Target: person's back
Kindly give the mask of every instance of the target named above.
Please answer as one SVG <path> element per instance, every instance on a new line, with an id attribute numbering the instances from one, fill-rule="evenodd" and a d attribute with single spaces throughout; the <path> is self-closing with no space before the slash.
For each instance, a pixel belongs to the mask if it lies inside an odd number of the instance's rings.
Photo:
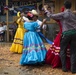
<path id="1" fill-rule="evenodd" d="M 12 45 L 10 49 L 11 52 L 20 53 L 22 53 L 23 47 L 23 40 L 24 34 L 26 31 L 26 29 L 25 31 L 23 27 L 24 23 L 22 18 L 24 14 L 24 13 L 25 12 L 21 11 L 18 16 L 19 16 L 18 20 L 17 21 L 18 27 L 16 31 L 17 32 L 13 34 L 15 34 L 14 39 Z M 15 29 L 12 24 L 12 29 L 13 27 L 15 31 Z"/>
<path id="2" fill-rule="evenodd" d="M 62 25 L 62 32 L 74 29 L 76 29 L 76 18 L 75 13 L 74 15 L 70 9 L 68 9 L 63 12 L 61 13 L 63 13 L 62 17 L 64 18 L 61 19 Z M 64 25 L 64 26 L 63 27 L 63 25 Z"/>
<path id="3" fill-rule="evenodd" d="M 60 47 L 61 45 L 60 54 L 62 66 L 62 70 L 65 72 L 67 72 L 68 71 L 66 65 L 67 60 L 66 62 L 67 57 L 66 59 L 67 54 L 66 56 L 67 53 L 66 53 L 68 45 L 70 45 L 70 55 L 71 69 L 72 73 L 76 73 L 76 57 L 75 59 L 76 55 L 76 16 L 72 13 L 71 9 L 70 11 L 72 5 L 71 2 L 67 1 L 65 1 L 64 5 L 66 9 L 63 13 L 63 16 L 61 17 L 63 17 L 61 21 L 62 23 L 62 34 L 61 43 Z"/>
<path id="4" fill-rule="evenodd" d="M 23 23 L 25 23 L 19 20 L 22 18 L 20 18 L 17 20 L 18 28 L 23 28 Z"/>

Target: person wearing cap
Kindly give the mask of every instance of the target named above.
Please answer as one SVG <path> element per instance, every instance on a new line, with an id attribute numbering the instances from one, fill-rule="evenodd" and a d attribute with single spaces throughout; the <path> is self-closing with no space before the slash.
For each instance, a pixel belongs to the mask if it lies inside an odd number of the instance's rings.
<path id="1" fill-rule="evenodd" d="M 22 53 L 23 47 L 23 38 L 25 31 L 26 33 L 26 28 L 25 30 L 23 26 L 25 21 L 28 21 L 27 17 L 25 20 L 24 14 L 25 15 L 23 11 L 20 12 L 17 13 L 18 21 L 17 19 L 18 28 L 17 28 L 15 36 L 11 47 L 10 50 L 12 52 L 18 53 Z"/>
<path id="2" fill-rule="evenodd" d="M 62 69 L 65 73 L 66 72 L 68 71 L 66 67 L 66 58 L 67 60 L 66 55 L 67 54 L 66 51 L 69 43 L 70 47 L 70 55 L 71 67 L 71 71 L 72 73 L 76 73 L 76 16 L 75 15 L 71 10 L 72 5 L 70 1 L 69 2 L 68 0 L 64 2 L 64 6 L 65 8 L 64 12 L 59 13 L 55 14 L 50 13 L 50 17 L 54 19 L 59 20 L 61 21 L 62 29 L 62 34 L 60 46 L 60 56 L 62 65 Z"/>
<path id="3" fill-rule="evenodd" d="M 32 13 L 28 12 L 27 14 L 27 18 L 31 21 L 27 22 L 24 23 L 24 28 L 28 31 L 24 34 L 23 45 L 23 50 L 22 55 L 20 61 L 20 65 L 24 65 L 35 64 L 40 64 L 44 62 L 45 60 L 46 53 L 47 51 L 42 40 L 39 35 L 36 31 L 37 27 L 39 27 L 38 23 L 35 21 L 33 21 L 33 19 L 34 15 Z M 44 19 L 41 26 L 44 24 L 46 20 Z"/>

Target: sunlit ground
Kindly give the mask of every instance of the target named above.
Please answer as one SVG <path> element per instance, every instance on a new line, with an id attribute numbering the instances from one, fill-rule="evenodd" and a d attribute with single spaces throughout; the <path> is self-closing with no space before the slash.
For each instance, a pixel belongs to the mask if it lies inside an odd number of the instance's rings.
<path id="1" fill-rule="evenodd" d="M 56 68 L 54 69 L 50 66 L 52 65 L 47 65 L 45 64 L 41 66 L 37 65 L 37 66 L 32 65 L 30 66 L 20 66 L 19 63 L 21 55 L 22 54 L 18 54 L 12 53 L 9 51 L 11 44 L 12 43 L 0 43 L 0 75 L 73 75 L 71 74 L 73 73 L 69 72 L 64 73 L 66 72 L 62 72 L 61 68 Z M 49 44 L 45 44 L 46 48 L 49 49 L 50 45 Z"/>

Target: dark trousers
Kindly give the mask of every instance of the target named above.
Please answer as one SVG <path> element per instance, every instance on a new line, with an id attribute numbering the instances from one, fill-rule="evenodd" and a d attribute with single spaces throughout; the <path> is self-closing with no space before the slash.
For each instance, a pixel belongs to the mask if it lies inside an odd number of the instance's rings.
<path id="1" fill-rule="evenodd" d="M 60 50 L 60 54 L 62 65 L 62 69 L 65 68 L 66 68 L 66 56 L 67 46 L 70 45 L 70 54 L 71 66 L 71 70 L 72 72 L 76 72 L 76 34 L 72 34 L 70 35 L 63 35 L 61 39 L 61 45 L 60 43 L 61 49 Z"/>

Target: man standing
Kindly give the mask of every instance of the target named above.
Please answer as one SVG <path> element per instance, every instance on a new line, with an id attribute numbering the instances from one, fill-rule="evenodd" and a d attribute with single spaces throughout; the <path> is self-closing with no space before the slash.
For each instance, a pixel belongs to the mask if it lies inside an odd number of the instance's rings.
<path id="1" fill-rule="evenodd" d="M 65 1 L 64 4 L 65 9 L 64 12 L 63 12 L 56 14 L 50 14 L 50 17 L 56 20 L 60 20 L 60 21 L 62 25 L 62 34 L 61 43 L 60 48 L 61 46 L 60 52 L 60 56 L 62 65 L 62 69 L 65 73 L 66 72 L 68 71 L 66 67 L 66 55 L 67 53 L 66 52 L 68 44 L 70 45 L 70 55 L 71 65 L 71 69 L 72 73 L 76 73 L 76 17 L 71 10 L 72 5 L 70 1 Z"/>

